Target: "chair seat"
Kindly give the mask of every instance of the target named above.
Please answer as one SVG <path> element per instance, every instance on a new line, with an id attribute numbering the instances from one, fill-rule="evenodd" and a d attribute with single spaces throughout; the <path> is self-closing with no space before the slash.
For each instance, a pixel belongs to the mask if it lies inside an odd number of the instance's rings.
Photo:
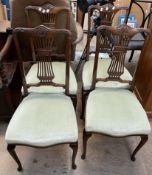
<path id="1" fill-rule="evenodd" d="M 136 34 L 133 38 L 132 36 L 131 42 L 130 40 L 128 47 L 128 50 L 141 50 L 142 49 L 144 44 L 144 40 L 145 40 L 142 34 L 140 33 Z"/>
<path id="2" fill-rule="evenodd" d="M 52 62 L 53 71 L 55 76 L 53 80 L 54 83 L 65 84 L 65 73 L 66 67 L 65 69 L 66 64 L 63 62 Z M 49 86 L 51 87 L 45 86 L 42 86 L 38 87 L 31 87 L 29 88 L 29 92 L 49 93 L 63 93 L 65 90 L 61 87 L 57 87 Z M 38 64 L 33 64 L 26 76 L 26 80 L 28 84 L 31 84 L 40 82 L 38 78 L 37 77 L 37 72 Z M 77 82 L 73 71 L 71 67 L 70 68 L 70 75 L 69 86 L 69 90 L 70 94 L 75 95 L 77 92 Z"/>
<path id="3" fill-rule="evenodd" d="M 21 103 L 15 112 L 8 126 L 5 138 L 8 144 L 22 144 L 34 146 L 43 147 L 49 146 L 62 143 L 70 143 L 77 142 L 78 138 L 78 132 L 75 111 L 72 102 L 70 98 L 62 94 L 31 94 L 25 98 Z"/>
<path id="4" fill-rule="evenodd" d="M 133 135 L 140 135 L 149 134 L 151 129 L 150 126 L 146 113 L 134 94 L 128 90 L 124 89 L 114 89 L 110 88 L 105 89 L 103 88 L 101 89 L 97 89 L 93 91 L 90 93 L 87 101 L 86 110 L 86 116 L 85 130 L 88 132 L 95 132 L 117 137 Z"/>
<path id="5" fill-rule="evenodd" d="M 91 86 L 92 80 L 93 69 L 94 63 L 94 59 L 91 59 L 85 63 L 84 66 L 82 76 L 83 82 L 83 86 L 84 90 L 89 90 Z M 111 61 L 110 57 L 109 59 L 105 58 L 107 59 L 99 59 L 98 63 L 97 78 L 107 78 L 108 76 L 108 75 L 107 71 Z M 122 83 L 114 81 L 103 82 L 99 81 L 101 82 L 96 83 L 96 87 L 109 87 L 120 88 L 118 87 L 124 88 L 128 88 L 129 86 L 129 84 L 127 83 Z M 126 68 L 124 68 L 124 72 L 121 77 L 121 79 L 130 81 L 132 80 L 132 76 L 131 75 Z"/>

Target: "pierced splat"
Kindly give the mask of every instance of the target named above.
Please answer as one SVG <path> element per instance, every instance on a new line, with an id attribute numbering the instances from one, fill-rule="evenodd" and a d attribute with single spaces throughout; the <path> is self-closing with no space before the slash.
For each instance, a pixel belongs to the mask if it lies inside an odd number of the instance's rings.
<path id="1" fill-rule="evenodd" d="M 52 59 L 51 59 L 53 51 L 55 51 L 53 44 L 54 42 L 54 37 L 50 37 L 36 36 L 38 37 L 33 37 L 32 39 L 34 51 L 37 63 L 38 63 L 38 69 L 37 76 L 39 79 L 41 83 L 51 83 L 54 77 L 54 74 L 52 64 Z"/>
<path id="2" fill-rule="evenodd" d="M 35 12 L 39 15 L 41 21 L 41 25 L 42 24 L 50 28 L 56 28 L 56 21 L 58 14 L 62 11 L 67 11 L 67 13 L 69 13 L 69 9 L 60 7 L 56 7 L 49 3 L 47 3 L 41 6 L 28 6 L 25 8 L 26 16 L 27 14 L 28 27 L 31 27 L 32 25 L 32 20 L 30 16 L 30 12 L 34 11 Z M 69 14 L 66 15 L 69 16 Z M 68 20 L 67 23 L 69 22 Z M 67 25 L 69 25 L 68 23 Z"/>

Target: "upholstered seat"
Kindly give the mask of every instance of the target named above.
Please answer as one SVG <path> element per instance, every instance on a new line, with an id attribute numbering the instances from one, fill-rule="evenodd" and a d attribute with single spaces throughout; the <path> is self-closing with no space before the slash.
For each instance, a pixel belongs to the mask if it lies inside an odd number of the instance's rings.
<path id="1" fill-rule="evenodd" d="M 143 44 L 144 46 L 144 41 L 145 39 L 141 33 L 139 33 L 133 37 L 129 43 L 128 48 L 128 50 L 142 50 Z"/>
<path id="2" fill-rule="evenodd" d="M 120 89 L 104 88 L 96 89 L 90 93 L 89 97 L 87 101 L 86 109 L 85 130 L 88 132 L 95 132 L 104 134 L 117 137 L 132 135 L 145 135 L 149 134 L 151 130 L 150 127 L 149 121 L 148 121 L 146 113 L 137 99 L 133 93 L 128 90 L 124 89 Z"/>
<path id="3" fill-rule="evenodd" d="M 92 82 L 92 78 L 94 62 L 94 59 L 91 59 L 85 63 L 84 66 L 82 75 L 83 85 L 83 89 L 85 90 L 89 90 L 91 86 Z M 109 58 L 110 59 L 105 58 L 107 59 L 99 59 L 98 64 L 97 74 L 97 78 L 102 78 L 104 79 L 108 77 L 108 73 L 107 73 L 110 63 L 111 59 Z M 129 86 L 129 84 L 127 83 L 121 83 L 117 81 L 111 81 L 105 82 L 101 81 L 96 84 L 96 87 L 104 87 L 123 88 L 128 88 Z M 123 80 L 127 80 L 130 81 L 132 80 L 132 76 L 131 75 L 126 68 L 124 68 L 124 72 L 121 76 L 122 81 Z"/>
<path id="4" fill-rule="evenodd" d="M 54 83 L 63 84 L 65 84 L 65 77 L 66 63 L 62 62 L 52 62 L 53 71 L 55 76 L 53 80 Z M 49 93 L 63 93 L 65 91 L 64 88 L 60 87 L 46 86 L 41 86 L 39 87 L 31 87 L 29 88 L 29 92 Z M 31 68 L 27 74 L 26 78 L 27 84 L 35 84 L 39 82 L 39 79 L 37 77 L 37 72 L 38 64 L 33 64 Z M 75 95 L 76 95 L 77 91 L 77 82 L 73 71 L 71 67 L 70 68 L 70 73 L 69 90 L 70 94 Z"/>
<path id="5" fill-rule="evenodd" d="M 14 114 L 8 127 L 5 138 L 8 144 L 22 144 L 43 147 L 62 143 L 77 142 L 78 138 L 77 126 L 76 117 L 73 105 L 69 97 L 62 94 L 31 94 L 25 98 L 19 106 Z"/>

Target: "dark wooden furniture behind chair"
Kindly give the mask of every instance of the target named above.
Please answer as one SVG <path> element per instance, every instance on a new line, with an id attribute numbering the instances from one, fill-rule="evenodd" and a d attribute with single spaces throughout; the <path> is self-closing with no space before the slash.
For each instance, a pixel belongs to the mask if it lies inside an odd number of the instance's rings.
<path id="1" fill-rule="evenodd" d="M 16 46 L 19 60 L 20 69 L 22 77 L 24 93 L 25 97 L 20 104 L 14 114 L 11 120 L 7 129 L 5 138 L 8 144 L 7 148 L 9 152 L 18 165 L 18 170 L 21 171 L 22 170 L 22 166 L 15 152 L 16 145 L 22 145 L 34 147 L 39 148 L 44 148 L 60 144 L 69 144 L 73 151 L 72 158 L 72 168 L 75 169 L 76 167 L 75 160 L 77 152 L 78 146 L 78 132 L 77 127 L 76 116 L 74 108 L 72 102 L 70 98 L 69 89 L 70 65 L 70 59 L 71 49 L 69 49 L 71 44 L 71 34 L 68 30 L 62 29 L 51 29 L 45 26 L 40 25 L 35 28 L 18 28 L 14 29 L 13 34 L 15 41 Z M 31 84 L 26 81 L 24 65 L 24 61 L 22 55 L 22 50 L 20 47 L 20 43 L 19 36 L 24 34 L 31 42 L 31 46 L 33 58 L 34 61 L 30 63 L 37 65 L 36 74 L 39 81 Z M 65 75 L 65 79 L 63 83 L 55 83 L 54 80 L 56 77 L 55 70 L 53 66 L 53 60 L 58 58 L 62 62 L 64 59 L 65 66 L 60 66 L 60 73 L 62 70 Z M 48 92 L 44 93 L 37 92 L 33 93 L 29 93 L 31 87 L 38 88 L 41 86 L 48 88 L 59 89 L 60 87 L 62 91 L 57 94 L 57 93 Z M 58 51 L 58 39 L 63 41 L 63 51 Z"/>
<path id="2" fill-rule="evenodd" d="M 6 20 L 0 22 L 0 68 L 0 120 L 9 120 L 13 114 L 14 111 L 18 105 L 21 99 L 21 93 L 20 88 L 21 90 L 21 80 L 17 63 L 17 57 L 16 59 L 15 49 L 13 45 L 12 39 L 11 30 L 7 30 L 8 27 L 10 27 L 10 22 Z"/>
<path id="3" fill-rule="evenodd" d="M 83 135 L 83 150 L 82 159 L 85 159 L 86 155 L 87 139 L 93 134 L 101 134 L 106 135 L 111 137 L 115 137 L 140 136 L 141 140 L 139 144 L 133 152 L 130 159 L 134 162 L 136 153 L 138 152 L 140 148 L 144 145 L 148 138 L 148 134 L 150 133 L 150 125 L 145 112 L 141 105 L 133 93 L 134 87 L 134 79 L 131 81 L 125 81 L 120 77 L 124 72 L 124 63 L 128 45 L 129 42 L 132 37 L 139 32 L 144 32 L 149 33 L 148 30 L 139 28 L 132 28 L 124 24 L 117 27 L 105 26 L 100 26 L 97 30 L 96 54 L 94 62 L 93 75 L 91 90 L 86 101 L 85 114 L 85 127 Z M 97 77 L 97 70 L 100 59 L 99 60 L 99 56 L 100 50 L 106 45 L 103 39 L 105 31 L 112 40 L 113 46 L 111 56 L 111 62 L 107 71 L 109 77 L 103 78 Z M 100 87 L 96 87 L 97 83 L 102 82 L 107 82 L 110 81 L 125 83 L 127 82 L 130 84 L 129 89 L 117 88 Z"/>
<path id="4" fill-rule="evenodd" d="M 144 108 L 146 112 L 149 117 L 152 117 L 152 51 L 151 53 L 152 47 L 152 35 L 150 35 L 150 36 L 146 42 L 144 46 L 142 52 L 141 50 L 140 60 L 139 64 L 137 68 L 136 74 L 135 91 L 137 96 Z M 152 34 L 152 21 L 149 26 Z"/>

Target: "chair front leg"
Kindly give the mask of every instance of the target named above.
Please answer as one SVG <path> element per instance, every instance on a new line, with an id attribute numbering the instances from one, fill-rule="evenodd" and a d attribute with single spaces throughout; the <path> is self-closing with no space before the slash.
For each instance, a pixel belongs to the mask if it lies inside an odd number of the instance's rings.
<path id="1" fill-rule="evenodd" d="M 136 154 L 140 149 L 147 141 L 148 140 L 148 136 L 146 134 L 145 136 L 141 136 L 141 140 L 137 147 L 135 149 L 131 156 L 131 160 L 134 161 L 136 160 L 135 156 Z"/>
<path id="2" fill-rule="evenodd" d="M 15 161 L 18 165 L 18 169 L 17 167 L 18 171 L 22 171 L 23 169 L 20 161 L 15 151 L 15 145 L 9 145 L 8 143 L 7 149 L 10 154 Z"/>
<path id="3" fill-rule="evenodd" d="M 75 161 L 78 149 L 78 142 L 74 143 L 71 143 L 70 146 L 73 151 L 72 158 L 72 169 L 76 169 L 77 167 L 75 163 Z"/>
<path id="4" fill-rule="evenodd" d="M 92 134 L 91 133 L 87 133 L 84 128 L 83 135 L 83 153 L 81 157 L 83 159 L 87 158 L 86 157 L 87 145 L 88 138 L 89 139 L 90 138 Z"/>

